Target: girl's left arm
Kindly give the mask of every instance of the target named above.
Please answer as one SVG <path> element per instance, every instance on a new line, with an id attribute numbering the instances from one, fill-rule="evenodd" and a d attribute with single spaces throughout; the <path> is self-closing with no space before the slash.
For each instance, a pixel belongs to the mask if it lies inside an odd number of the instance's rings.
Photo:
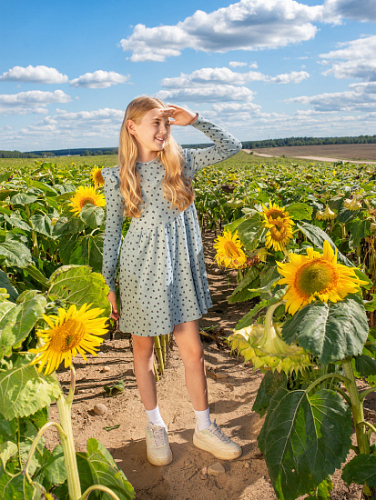
<path id="1" fill-rule="evenodd" d="M 213 146 L 202 149 L 192 149 L 186 150 L 187 158 L 191 164 L 192 172 L 194 172 L 205 167 L 219 162 L 231 157 L 241 150 L 242 146 L 241 142 L 224 129 L 199 115 L 192 126 L 203 132 L 214 144 Z"/>

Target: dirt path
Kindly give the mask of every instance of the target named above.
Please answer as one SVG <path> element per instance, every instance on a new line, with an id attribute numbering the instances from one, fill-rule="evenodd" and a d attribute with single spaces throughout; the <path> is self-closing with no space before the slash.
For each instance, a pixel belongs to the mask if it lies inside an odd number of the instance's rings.
<path id="1" fill-rule="evenodd" d="M 292 158 L 303 159 L 326 162 L 349 162 L 355 164 L 376 164 L 376 161 L 363 161 L 348 159 L 342 159 L 326 157 L 316 156 L 304 156 L 290 155 L 285 153 L 285 155 Z M 244 151 L 249 154 L 252 152 L 255 156 L 266 157 L 279 157 L 281 154 L 274 154 L 276 155 L 269 154 L 265 154 L 257 152 L 254 150 L 244 149 Z"/>
<path id="2" fill-rule="evenodd" d="M 226 473 L 216 477 L 201 478 L 201 469 L 219 461 L 213 457 L 195 448 L 191 442 L 195 423 L 192 407 L 185 388 L 184 369 L 176 347 L 171 351 L 167 371 L 158 384 L 159 403 L 162 415 L 169 429 L 169 437 L 173 454 L 173 461 L 168 467 L 157 467 L 150 465 L 146 458 L 145 435 L 146 420 L 133 372 L 133 360 L 127 335 L 116 333 L 115 340 L 105 339 L 98 357 L 88 356 L 88 363 L 76 362 L 78 392 L 74 399 L 72 413 L 73 427 L 77 449 L 84 452 L 87 439 L 93 437 L 99 439 L 109 450 L 117 463 L 135 488 L 137 500 L 276 500 L 269 478 L 266 465 L 257 445 L 257 437 L 263 422 L 251 409 L 263 375 L 248 365 L 244 367 L 241 360 L 231 355 L 228 349 L 220 348 L 215 342 L 209 343 L 204 342 L 205 360 L 208 373 L 208 384 L 211 414 L 223 428 L 225 432 L 243 447 L 243 454 L 237 461 L 221 461 Z M 249 303 L 228 305 L 227 298 L 236 286 L 234 271 L 219 273 L 212 265 L 214 254 L 212 246 L 214 235 L 207 232 L 203 237 L 207 262 L 208 275 L 214 306 L 208 314 L 200 320 L 200 327 L 212 325 L 222 328 L 225 335 L 230 334 L 238 320 L 251 308 Z M 112 384 L 119 380 L 124 380 L 126 390 L 118 396 L 109 397 L 102 388 L 106 384 Z M 345 500 L 347 488 L 336 473 L 333 500 Z M 62 368 L 58 375 L 63 387 L 68 389 L 69 373 Z M 50 449 L 57 444 L 55 431 L 47 431 L 47 444 Z M 92 409 L 99 403 L 103 404 L 108 408 L 104 416 L 97 416 Z M 56 404 L 51 406 L 51 419 L 57 420 Z M 120 426 L 112 430 L 105 430 L 114 426 Z"/>

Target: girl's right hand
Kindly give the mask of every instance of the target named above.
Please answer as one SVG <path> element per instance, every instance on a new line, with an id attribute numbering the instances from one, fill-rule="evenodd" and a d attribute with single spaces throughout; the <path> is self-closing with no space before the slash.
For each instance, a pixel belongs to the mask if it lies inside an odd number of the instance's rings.
<path id="1" fill-rule="evenodd" d="M 110 291 L 107 297 L 107 298 L 110 302 L 112 306 L 111 318 L 115 320 L 118 320 L 120 316 L 120 315 L 118 312 L 117 307 L 116 292 L 114 291 Z"/>

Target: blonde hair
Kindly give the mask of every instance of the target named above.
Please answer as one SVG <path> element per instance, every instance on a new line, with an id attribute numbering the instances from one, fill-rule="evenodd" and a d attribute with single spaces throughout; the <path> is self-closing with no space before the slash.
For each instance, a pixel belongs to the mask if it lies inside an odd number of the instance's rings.
<path id="1" fill-rule="evenodd" d="M 120 133 L 118 156 L 120 169 L 120 190 L 124 199 L 123 204 L 126 217 L 140 218 L 144 205 L 141 189 L 140 175 L 136 168 L 138 149 L 136 138 L 128 131 L 127 121 L 131 120 L 138 124 L 144 115 L 149 111 L 156 108 L 163 108 L 167 107 L 161 100 L 145 96 L 137 98 L 130 102 L 126 110 Z M 181 211 L 185 210 L 192 202 L 194 198 L 192 183 L 185 177 L 183 168 L 184 160 L 182 149 L 170 135 L 163 150 L 157 153 L 165 168 L 165 174 L 162 183 L 163 194 L 167 200 L 171 202 L 170 208 L 176 207 Z"/>

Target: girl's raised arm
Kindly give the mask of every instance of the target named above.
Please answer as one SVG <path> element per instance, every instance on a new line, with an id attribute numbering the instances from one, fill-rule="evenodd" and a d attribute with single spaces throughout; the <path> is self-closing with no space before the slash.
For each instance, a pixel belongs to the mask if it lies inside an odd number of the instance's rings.
<path id="1" fill-rule="evenodd" d="M 103 257 L 102 274 L 111 291 L 115 291 L 115 273 L 121 244 L 123 217 L 123 211 L 122 198 L 119 187 L 120 178 L 119 177 L 119 167 L 107 168 L 102 169 L 102 174 L 105 181 L 104 189 L 106 200 L 106 206 L 107 212 L 103 246 Z"/>

